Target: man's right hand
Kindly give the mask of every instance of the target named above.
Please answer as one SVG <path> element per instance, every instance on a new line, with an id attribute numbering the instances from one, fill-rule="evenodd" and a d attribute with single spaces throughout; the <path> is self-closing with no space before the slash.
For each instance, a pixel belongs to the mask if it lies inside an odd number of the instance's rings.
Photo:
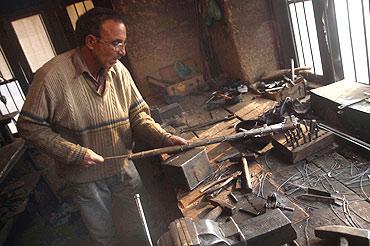
<path id="1" fill-rule="evenodd" d="M 90 149 L 88 149 L 84 157 L 83 164 L 86 168 L 87 167 L 98 164 L 102 164 L 104 162 L 104 158 L 96 153 Z"/>

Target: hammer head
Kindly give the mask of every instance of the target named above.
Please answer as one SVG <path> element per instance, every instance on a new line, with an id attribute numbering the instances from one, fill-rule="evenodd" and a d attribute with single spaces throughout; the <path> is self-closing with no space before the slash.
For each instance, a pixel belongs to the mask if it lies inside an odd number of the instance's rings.
<path id="1" fill-rule="evenodd" d="M 253 153 L 239 153 L 234 156 L 230 157 L 228 160 L 231 162 L 240 162 L 242 157 L 246 158 L 248 162 L 249 161 L 255 161 L 257 157 L 257 155 Z"/>
<path id="2" fill-rule="evenodd" d="M 337 239 L 344 238 L 348 241 L 350 245 L 363 246 L 369 246 L 370 244 L 370 230 L 364 229 L 355 228 L 346 226 L 338 225 L 331 225 L 329 226 L 323 226 L 315 228 L 315 236 L 324 239 Z"/>

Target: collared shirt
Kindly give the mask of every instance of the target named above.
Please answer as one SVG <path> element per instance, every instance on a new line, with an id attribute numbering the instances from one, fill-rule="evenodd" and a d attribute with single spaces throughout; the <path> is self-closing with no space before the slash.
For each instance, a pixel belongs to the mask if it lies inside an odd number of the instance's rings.
<path id="1" fill-rule="evenodd" d="M 105 87 L 107 76 L 108 71 L 107 71 L 102 68 L 98 73 L 97 78 L 94 77 L 89 70 L 81 54 L 81 53 L 80 49 L 77 49 L 72 58 L 72 61 L 75 67 L 78 74 L 83 74 L 87 80 L 88 83 L 92 83 L 95 87 L 98 94 L 101 95 L 103 94 Z"/>

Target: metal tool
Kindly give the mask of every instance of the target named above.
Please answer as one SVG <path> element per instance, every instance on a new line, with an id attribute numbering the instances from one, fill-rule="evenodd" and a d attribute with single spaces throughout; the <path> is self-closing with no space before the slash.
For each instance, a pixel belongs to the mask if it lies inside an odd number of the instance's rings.
<path id="1" fill-rule="evenodd" d="M 297 234 L 291 224 L 291 222 L 278 208 L 267 212 L 259 216 L 237 223 L 231 218 L 226 223 L 218 223 L 209 219 L 193 220 L 189 218 L 180 218 L 170 223 L 169 231 L 163 234 L 158 241 L 158 246 L 175 246 L 182 245 L 205 246 L 228 245 L 232 246 L 255 245 L 260 245 L 279 246 L 291 242 L 297 238 Z"/>
<path id="2" fill-rule="evenodd" d="M 184 133 L 186 132 L 200 130 L 206 127 L 222 122 L 228 121 L 236 118 L 236 116 L 234 113 L 223 118 L 217 119 L 213 119 L 213 120 L 201 123 L 188 127 L 180 129 L 179 133 Z"/>
<path id="3" fill-rule="evenodd" d="M 244 183 L 244 190 L 247 192 L 252 192 L 253 188 L 250 174 L 247 160 L 244 156 L 241 158 L 242 162 L 243 175 Z"/>
<path id="4" fill-rule="evenodd" d="M 310 194 L 306 193 L 308 194 L 303 194 L 299 196 L 298 197 L 298 198 L 310 201 L 316 201 L 333 204 L 338 206 L 342 206 L 343 204 L 342 200 L 340 198 L 331 196 L 324 196 L 320 195 Z"/>
<path id="5" fill-rule="evenodd" d="M 141 203 L 140 199 L 140 195 L 139 194 L 135 194 L 134 198 L 137 206 L 141 221 L 144 228 L 145 233 L 148 245 L 153 246 L 153 245 L 150 234 L 146 220 L 145 216 Z"/>
<path id="6" fill-rule="evenodd" d="M 337 244 L 342 246 L 347 245 L 366 246 L 370 245 L 370 230 L 350 227 L 349 226 L 337 225 L 330 225 L 328 226 L 323 226 L 315 228 L 315 236 L 324 239 L 334 239 L 339 240 L 340 244 Z"/>
<path id="7" fill-rule="evenodd" d="M 220 206 L 225 214 L 228 216 L 232 216 L 233 215 L 237 212 L 237 207 L 232 204 L 225 201 L 219 199 L 213 198 L 214 199 L 209 199 L 209 202 L 215 206 Z"/>
<path id="8" fill-rule="evenodd" d="M 294 210 L 294 208 L 286 206 L 277 201 L 277 196 L 275 192 L 272 192 L 271 195 L 268 196 L 265 204 L 265 208 L 272 209 L 278 208 L 280 209 L 289 211 L 293 212 Z"/>

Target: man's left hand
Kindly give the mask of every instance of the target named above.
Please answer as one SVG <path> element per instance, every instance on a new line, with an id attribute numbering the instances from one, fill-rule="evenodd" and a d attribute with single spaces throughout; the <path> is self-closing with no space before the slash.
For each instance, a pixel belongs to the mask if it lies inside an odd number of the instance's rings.
<path id="1" fill-rule="evenodd" d="M 171 146 L 180 145 L 184 145 L 188 144 L 187 140 L 186 140 L 181 137 L 174 135 L 172 135 L 166 139 L 164 143 L 165 146 Z"/>

